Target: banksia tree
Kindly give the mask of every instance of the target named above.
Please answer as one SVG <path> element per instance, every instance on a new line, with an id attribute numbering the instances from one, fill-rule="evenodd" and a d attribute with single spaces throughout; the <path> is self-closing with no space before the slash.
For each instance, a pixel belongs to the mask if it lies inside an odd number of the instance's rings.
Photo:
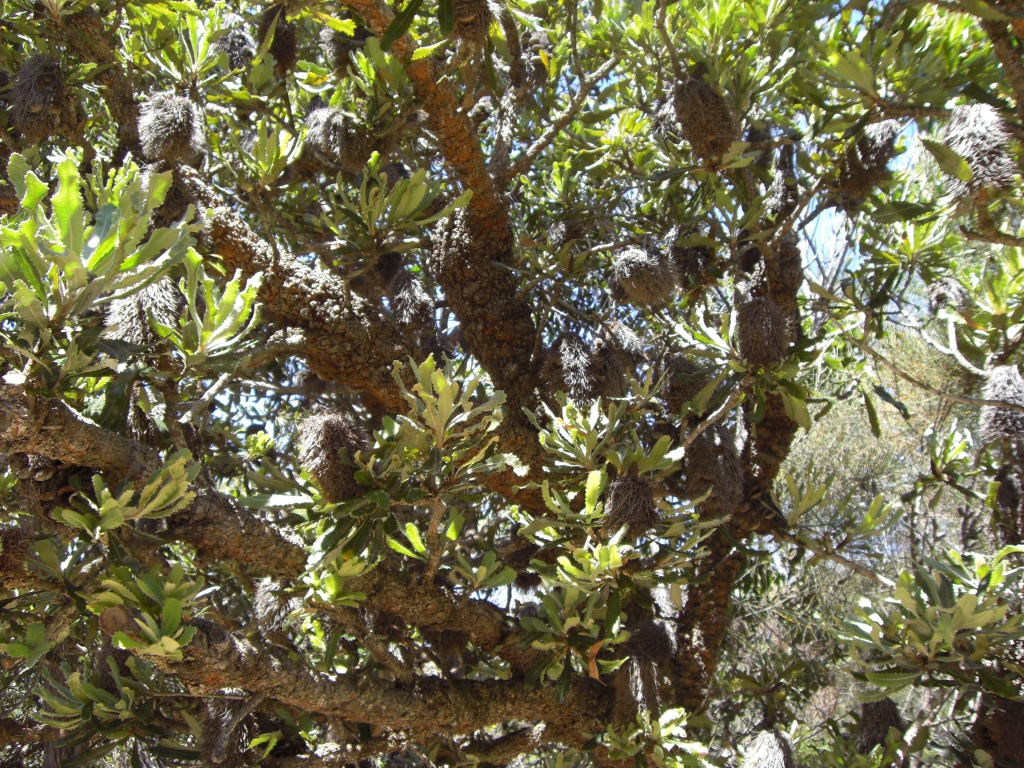
<path id="1" fill-rule="evenodd" d="M 656 251 L 642 247 L 629 247 L 620 252 L 616 257 L 614 264 L 614 280 L 630 302 L 640 306 L 657 307 L 667 302 L 673 294 L 675 285 L 675 274 L 672 266 L 664 256 Z"/>
<path id="2" fill-rule="evenodd" d="M 139 133 L 143 151 L 147 159 L 154 161 L 162 160 L 169 163 L 188 162 L 205 151 L 206 145 L 204 116 L 202 111 L 189 97 L 166 91 L 152 94 L 140 110 Z"/>
<path id="3" fill-rule="evenodd" d="M 741 356 L 754 368 L 771 366 L 782 360 L 786 354 L 790 339 L 790 330 L 787 322 L 776 304 L 769 297 L 753 297 L 739 306 L 736 319 L 737 343 Z"/>
<path id="4" fill-rule="evenodd" d="M 886 743 L 890 729 L 894 728 L 902 735 L 906 730 L 906 726 L 894 701 L 887 697 L 879 701 L 864 703 L 861 709 L 860 722 L 857 735 L 857 751 L 866 755 L 875 747 Z"/>
<path id="5" fill-rule="evenodd" d="M 331 503 L 340 503 L 360 495 L 363 491 L 355 478 L 357 467 L 355 462 L 356 454 L 365 447 L 365 440 L 357 427 L 346 417 L 334 411 L 324 410 L 310 416 L 303 422 L 299 434 L 299 461 L 325 500 Z"/>
<path id="6" fill-rule="evenodd" d="M 759 764 L 819 768 L 857 763 L 858 691 L 877 701 L 897 688 L 907 722 L 947 722 L 899 745 L 916 763 L 1011 764 L 1021 750 L 1007 718 L 1019 714 L 1024 467 L 1019 413 L 978 399 L 1024 403 L 1018 155 L 1015 5 L 859 3 L 853 18 L 827 3 L 603 1 L 589 5 L 467 0 L 86 3 L 24 0 L 3 5 L 0 48 L 0 765 L 191 765 L 572 766 Z M 925 675 L 905 674 L 922 630 L 935 646 Z M 965 617 L 950 640 L 941 620 L 953 607 Z M 940 710 L 918 713 L 926 687 Z"/>
<path id="7" fill-rule="evenodd" d="M 27 59 L 16 73 L 8 96 L 13 126 L 18 129 L 26 140 L 32 142 L 42 141 L 73 119 L 73 106 L 70 101 L 71 96 L 65 82 L 65 75 L 59 59 L 45 54 L 36 54 Z"/>
<path id="8" fill-rule="evenodd" d="M 675 111 L 682 129 L 682 136 L 688 142 L 695 157 L 708 163 L 718 160 L 738 138 L 739 134 L 732 112 L 727 102 L 711 83 L 707 82 L 707 67 L 703 65 L 697 67 L 694 74 L 676 85 L 674 96 Z"/>
<path id="9" fill-rule="evenodd" d="M 968 104 L 955 107 L 942 133 L 942 138 L 946 145 L 964 159 L 971 171 L 971 180 L 967 181 L 951 176 L 947 177 L 945 184 L 946 192 L 956 198 L 964 199 L 987 187 L 1002 189 L 1011 183 L 1018 169 L 1008 152 L 1010 133 L 1003 119 L 993 107 L 987 104 Z"/>

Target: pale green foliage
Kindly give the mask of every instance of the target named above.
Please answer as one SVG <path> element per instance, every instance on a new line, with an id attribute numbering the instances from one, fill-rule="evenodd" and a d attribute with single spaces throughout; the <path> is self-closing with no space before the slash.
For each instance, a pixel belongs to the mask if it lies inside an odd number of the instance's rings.
<path id="1" fill-rule="evenodd" d="M 656 719 L 646 710 L 638 715 L 637 721 L 618 730 L 613 726 L 609 726 L 607 733 L 609 756 L 614 759 L 625 759 L 648 755 L 651 762 L 658 768 L 706 768 L 712 764 L 704 759 L 708 754 L 708 747 L 687 737 L 687 715 L 682 709 L 667 709 Z"/>

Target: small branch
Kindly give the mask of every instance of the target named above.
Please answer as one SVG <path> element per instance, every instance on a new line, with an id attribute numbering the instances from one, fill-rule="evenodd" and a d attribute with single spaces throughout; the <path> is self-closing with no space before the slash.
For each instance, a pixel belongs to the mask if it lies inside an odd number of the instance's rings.
<path id="1" fill-rule="evenodd" d="M 899 377 L 932 394 L 944 399 L 964 404 L 978 406 L 989 406 L 1017 411 L 1024 413 L 1024 405 L 1004 401 L 970 397 L 957 395 L 940 390 L 904 372 L 882 354 L 870 348 L 865 342 L 844 332 L 844 337 L 864 352 L 884 365 Z"/>
<path id="2" fill-rule="evenodd" d="M 846 567 L 876 583 L 887 588 L 893 587 L 894 583 L 888 579 L 879 575 L 875 572 L 835 552 L 828 550 L 818 542 L 777 530 L 773 530 L 773 535 L 778 538 L 789 543 L 806 548 L 822 558 L 831 560 Z"/>
<path id="3" fill-rule="evenodd" d="M 961 225 L 960 230 L 962 234 L 966 239 L 976 241 L 1013 247 L 1024 247 L 1024 237 L 1018 237 L 995 231 L 987 234 L 966 228 Z"/>
<path id="4" fill-rule="evenodd" d="M 675 76 L 678 82 L 683 82 L 686 78 L 686 73 L 683 68 L 672 40 L 667 30 L 666 23 L 666 19 L 668 0 L 661 0 L 656 22 L 659 33 L 666 48 L 669 54 Z"/>
<path id="5" fill-rule="evenodd" d="M 442 553 L 441 538 L 439 530 L 446 507 L 441 497 L 436 497 L 431 500 L 432 510 L 427 529 L 427 545 L 430 554 L 424 578 L 427 583 L 431 582 L 439 566 Z"/>
<path id="6" fill-rule="evenodd" d="M 1010 36 L 1005 22 L 984 19 L 979 21 L 979 25 L 986 33 L 992 43 L 993 49 L 999 59 L 1014 94 L 1018 119 L 1024 124 L 1024 64 L 1022 64 L 1020 52 L 1014 45 Z"/>
<path id="7" fill-rule="evenodd" d="M 554 121 L 542 135 L 517 159 L 499 181 L 501 187 L 506 187 L 509 181 L 525 171 L 539 155 L 557 136 L 571 120 L 584 103 L 590 90 L 613 70 L 618 62 L 618 57 L 613 57 L 598 69 L 594 74 L 581 84 L 580 88 L 572 99 L 568 108 L 560 115 Z"/>
<path id="8" fill-rule="evenodd" d="M 681 445 L 685 449 L 692 445 L 699 435 L 732 410 L 745 396 L 750 383 L 748 380 L 743 386 L 735 390 L 725 402 L 714 412 L 696 426 L 687 436 Z"/>

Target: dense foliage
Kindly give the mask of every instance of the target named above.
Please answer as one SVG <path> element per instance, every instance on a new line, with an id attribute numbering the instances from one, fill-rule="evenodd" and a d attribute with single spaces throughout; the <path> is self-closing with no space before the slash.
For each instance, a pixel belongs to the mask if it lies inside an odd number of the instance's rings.
<path id="1" fill-rule="evenodd" d="M 0 0 L 0 765 L 526 766 L 1024 766 L 1024 378 L 1024 258 L 1018 144 L 1024 137 L 1024 5 L 1018 0 L 397 0 L 251 2 L 188 0 Z"/>

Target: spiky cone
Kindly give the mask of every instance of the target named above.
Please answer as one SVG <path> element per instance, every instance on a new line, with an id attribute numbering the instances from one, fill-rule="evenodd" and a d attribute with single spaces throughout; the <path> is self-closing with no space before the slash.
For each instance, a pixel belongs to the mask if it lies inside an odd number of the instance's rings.
<path id="1" fill-rule="evenodd" d="M 613 480 L 608 491 L 605 526 L 610 534 L 614 534 L 625 524 L 628 528 L 628 533 L 631 538 L 636 539 L 646 534 L 660 523 L 660 516 L 654 498 L 653 485 L 648 479 L 634 475 L 622 475 Z"/>
<path id="2" fill-rule="evenodd" d="M 344 416 L 334 411 L 324 410 L 307 418 L 302 425 L 299 436 L 299 460 L 302 467 L 306 470 L 324 498 L 331 503 L 340 503 L 362 494 L 364 489 L 355 481 L 356 467 L 354 460 L 356 453 L 365 447 L 365 440 L 359 430 Z"/>
<path id="3" fill-rule="evenodd" d="M 421 280 L 408 270 L 400 269 L 390 283 L 387 290 L 392 311 L 400 323 L 407 325 L 414 323 L 422 327 L 428 326 L 432 328 L 434 324 L 434 302 L 427 292 Z"/>
<path id="4" fill-rule="evenodd" d="M 622 647 L 631 657 L 663 667 L 669 664 L 675 655 L 677 648 L 676 638 L 668 625 L 662 621 L 651 620 L 642 623 L 632 629 L 630 638 Z"/>
<path id="5" fill-rule="evenodd" d="M 727 102 L 704 78 L 702 74 L 697 74 L 677 84 L 674 94 L 674 104 L 677 118 L 680 124 L 683 138 L 688 142 L 694 155 L 705 162 L 710 163 L 718 160 L 731 146 L 738 137 L 738 130 Z"/>
<path id="6" fill-rule="evenodd" d="M 70 124 L 74 118 L 74 107 L 70 93 L 65 83 L 64 73 L 60 63 L 55 57 L 44 54 L 37 54 L 30 57 L 17 72 L 8 95 L 13 126 L 20 131 L 24 139 L 32 143 L 37 143 L 49 137 L 63 125 Z"/>
<path id="7" fill-rule="evenodd" d="M 858 141 L 846 151 L 841 160 L 838 187 L 841 202 L 849 209 L 857 207 L 877 188 L 891 177 L 887 164 L 896 156 L 895 141 L 901 129 L 899 123 L 893 119 L 866 126 Z"/>
<path id="8" fill-rule="evenodd" d="M 286 20 L 286 10 L 284 5 L 275 4 L 268 7 L 261 16 L 257 29 L 255 37 L 257 44 L 261 47 L 272 30 L 273 37 L 268 50 L 276 62 L 275 73 L 282 78 L 294 67 L 298 60 L 298 50 L 295 24 Z"/>
<path id="9" fill-rule="evenodd" d="M 550 225 L 547 232 L 549 245 L 558 250 L 570 242 L 583 238 L 590 227 L 590 222 L 578 219 L 571 219 L 558 221 Z"/>
<path id="10" fill-rule="evenodd" d="M 538 87 L 547 83 L 550 75 L 542 53 L 550 60 L 553 56 L 553 48 L 544 30 L 527 30 L 522 33 L 521 40 L 521 47 L 524 53 L 529 58 L 531 77 L 533 84 Z"/>
<path id="11" fill-rule="evenodd" d="M 188 97 L 168 91 L 154 93 L 140 109 L 139 126 L 139 135 L 144 156 L 151 161 L 165 161 L 169 163 L 188 162 L 206 151 L 205 120 L 202 110 Z"/>
<path id="12" fill-rule="evenodd" d="M 878 745 L 885 745 L 890 728 L 894 728 L 902 734 L 906 732 L 906 726 L 893 699 L 887 697 L 879 701 L 862 704 L 860 722 L 857 734 L 857 751 L 863 754 L 867 754 Z"/>
<path id="13" fill-rule="evenodd" d="M 986 444 L 1001 440 L 1007 440 L 1015 444 L 1021 442 L 1024 437 L 1024 412 L 995 406 L 983 406 L 980 421 L 980 437 Z M 982 393 L 982 399 L 1000 401 L 1024 406 L 1024 380 L 1015 365 L 994 367 L 990 372 Z"/>
<path id="14" fill-rule="evenodd" d="M 643 342 L 639 336 L 629 327 L 620 321 L 614 321 L 609 326 L 609 334 L 614 344 L 625 356 L 634 361 L 643 359 L 644 355 L 644 347 Z"/>
<path id="15" fill-rule="evenodd" d="M 654 720 L 660 713 L 660 704 L 657 671 L 653 663 L 635 658 L 630 658 L 612 674 L 611 680 L 615 695 L 612 715 L 615 726 L 635 725 L 637 716 L 642 712 L 649 712 Z"/>
<path id="16" fill-rule="evenodd" d="M 742 500 L 744 484 L 742 467 L 732 434 L 722 422 L 717 422 L 700 433 L 685 452 L 683 468 L 685 475 L 685 481 L 682 493 L 685 498 L 697 498 L 710 490 L 711 494 L 703 511 L 728 514 Z M 681 433 L 680 440 L 685 439 L 686 435 Z"/>
<path id="17" fill-rule="evenodd" d="M 709 245 L 699 245 L 681 246 L 676 243 L 684 233 L 679 226 L 675 226 L 670 231 L 667 237 L 666 252 L 680 288 L 685 291 L 702 283 L 703 273 L 715 254 Z M 691 235 L 697 232 L 696 228 L 692 227 L 684 234 Z"/>
<path id="18" fill-rule="evenodd" d="M 169 277 L 165 277 L 130 296 L 109 302 L 106 317 L 106 325 L 113 330 L 107 332 L 108 337 L 139 346 L 151 346 L 161 341 L 161 337 L 153 330 L 150 318 L 163 325 L 174 327 L 177 324 L 185 304 L 183 294 Z"/>
<path id="19" fill-rule="evenodd" d="M 592 395 L 596 397 L 617 398 L 625 397 L 629 393 L 628 362 L 624 356 L 609 344 L 598 338 L 591 354 L 591 363 L 590 368 L 593 381 Z"/>
<path id="20" fill-rule="evenodd" d="M 566 393 L 571 399 L 578 403 L 586 403 L 593 397 L 594 387 L 594 377 L 590 352 L 580 338 L 572 334 L 563 334 L 552 346 L 546 354 L 540 377 L 546 397 L 550 398 L 559 391 Z"/>
<path id="21" fill-rule="evenodd" d="M 248 764 L 244 754 L 248 749 L 250 741 L 258 734 L 254 718 L 245 711 L 246 701 L 215 699 L 205 701 L 205 711 L 202 720 L 202 733 L 199 740 L 200 761 L 204 765 L 225 768 L 241 768 Z"/>
<path id="22" fill-rule="evenodd" d="M 16 527 L 8 529 L 0 530 L 0 586 L 4 585 L 6 580 L 15 576 L 23 571 L 25 561 L 32 540 L 21 529 Z"/>
<path id="23" fill-rule="evenodd" d="M 792 214 L 799 203 L 799 196 L 796 181 L 796 170 L 795 165 L 796 149 L 794 145 L 788 144 L 781 148 L 776 162 L 773 180 L 768 192 L 768 198 L 766 204 L 766 212 L 769 218 L 778 223 Z"/>
<path id="24" fill-rule="evenodd" d="M 954 198 L 967 199 L 986 187 L 1003 188 L 1010 185 L 1017 170 L 1016 164 L 1009 154 L 1010 131 L 1002 118 L 994 108 L 986 104 L 969 104 L 955 107 L 942 133 L 943 142 L 965 160 L 972 172 L 972 178 L 968 183 L 954 177 L 947 177 L 944 190 Z"/>
<path id="25" fill-rule="evenodd" d="M 358 51 L 366 44 L 366 30 L 358 26 L 355 36 L 344 34 L 325 26 L 319 32 L 319 45 L 329 66 L 340 75 L 344 74 L 352 60 L 352 55 Z"/>
<path id="26" fill-rule="evenodd" d="M 740 353 L 752 368 L 770 367 L 785 358 L 790 339 L 789 325 L 776 304 L 768 297 L 754 297 L 740 305 L 737 314 L 737 341 Z"/>
<path id="27" fill-rule="evenodd" d="M 674 292 L 676 279 L 675 272 L 670 262 L 660 252 L 640 247 L 629 247 L 618 253 L 613 267 L 615 283 L 621 287 L 630 303 L 640 306 L 655 307 L 663 305 L 671 299 Z"/>
<path id="28" fill-rule="evenodd" d="M 958 280 L 952 277 L 944 277 L 928 286 L 929 309 L 933 314 L 946 307 L 958 310 L 962 309 L 967 305 L 968 293 Z"/>
<path id="29" fill-rule="evenodd" d="M 540 546 L 534 543 L 530 543 L 503 555 L 502 560 L 505 565 L 515 570 L 517 574 L 514 584 L 522 591 L 529 591 L 540 585 L 541 580 L 539 575 L 529 570 L 532 560 L 541 550 Z"/>
<path id="30" fill-rule="evenodd" d="M 151 213 L 151 223 L 154 228 L 160 228 L 171 227 L 186 215 L 189 205 L 193 206 L 193 218 L 201 208 L 199 202 L 194 196 L 182 178 L 180 171 L 172 168 L 172 182 L 166 193 L 162 204 Z M 148 165 L 143 173 L 143 183 L 148 191 L 151 178 L 155 174 L 169 170 L 170 164 L 162 161 Z"/>
<path id="31" fill-rule="evenodd" d="M 792 742 L 788 734 L 772 729 L 760 732 L 747 751 L 742 764 L 742 768 L 796 768 L 796 764 Z"/>
<path id="32" fill-rule="evenodd" d="M 243 69 L 249 66 L 257 51 L 258 47 L 253 37 L 244 26 L 244 19 L 236 14 L 229 14 L 224 17 L 224 22 L 228 29 L 214 44 L 215 48 L 226 55 L 231 70 Z"/>
<path id="33" fill-rule="evenodd" d="M 306 147 L 316 155 L 339 167 L 353 178 L 359 175 L 375 149 L 379 149 L 368 134 L 358 126 L 354 125 L 352 120 L 339 111 L 322 105 L 315 105 L 305 119 L 307 128 Z"/>
<path id="34" fill-rule="evenodd" d="M 482 51 L 486 48 L 490 27 L 494 20 L 494 14 L 487 0 L 453 0 L 454 21 L 451 33 L 451 38 L 456 41 L 460 50 Z"/>
<path id="35" fill-rule="evenodd" d="M 681 411 L 685 403 L 693 401 L 699 394 L 712 380 L 711 375 L 699 365 L 691 359 L 679 354 L 674 354 L 667 359 L 665 366 L 665 371 L 669 378 L 664 393 L 664 399 L 672 413 L 678 415 Z"/>

